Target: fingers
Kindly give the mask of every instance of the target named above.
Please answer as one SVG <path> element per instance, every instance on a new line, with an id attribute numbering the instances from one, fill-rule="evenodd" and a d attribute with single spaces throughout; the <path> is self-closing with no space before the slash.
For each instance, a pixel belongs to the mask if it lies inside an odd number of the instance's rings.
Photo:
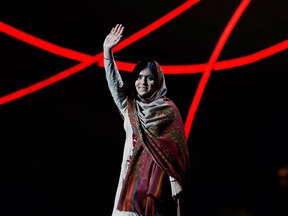
<path id="1" fill-rule="evenodd" d="M 125 27 L 121 24 L 116 24 L 116 26 L 112 28 L 111 33 L 118 36 L 122 35 L 124 28 Z"/>
<path id="2" fill-rule="evenodd" d="M 107 36 L 105 40 L 106 44 L 109 44 L 111 48 L 112 47 L 113 47 L 118 44 L 121 39 L 123 35 L 122 35 L 124 28 L 125 27 L 121 24 L 116 24 L 111 30 L 109 34 Z"/>
<path id="3" fill-rule="evenodd" d="M 119 35 L 120 34 L 121 35 L 123 33 L 124 27 L 122 24 L 117 24 L 116 26 L 116 30 L 115 34 Z"/>

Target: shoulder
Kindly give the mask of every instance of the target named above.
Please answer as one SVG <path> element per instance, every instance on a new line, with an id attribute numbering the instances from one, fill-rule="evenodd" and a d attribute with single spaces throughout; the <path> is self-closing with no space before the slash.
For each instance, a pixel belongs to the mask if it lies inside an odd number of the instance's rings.
<path id="1" fill-rule="evenodd" d="M 165 112 L 166 116 L 174 119 L 175 118 L 180 118 L 178 117 L 182 118 L 181 117 L 179 110 L 177 106 L 174 102 L 174 101 L 170 99 L 165 97 L 164 99 L 163 97 L 164 102 L 166 105 L 164 110 L 163 111 Z"/>
<path id="2" fill-rule="evenodd" d="M 184 124 L 182 116 L 177 106 L 174 102 L 174 101 L 168 98 L 167 101 L 167 103 L 169 107 L 169 111 L 167 115 L 168 117 L 169 115 L 169 118 L 179 126 L 179 125 L 183 125 L 181 126 L 182 128 Z"/>
<path id="3" fill-rule="evenodd" d="M 169 106 L 167 107 L 171 107 L 169 108 L 175 111 L 179 112 L 179 110 L 177 106 L 174 102 L 174 101 L 166 97 L 167 98 L 164 98 L 165 103 Z"/>

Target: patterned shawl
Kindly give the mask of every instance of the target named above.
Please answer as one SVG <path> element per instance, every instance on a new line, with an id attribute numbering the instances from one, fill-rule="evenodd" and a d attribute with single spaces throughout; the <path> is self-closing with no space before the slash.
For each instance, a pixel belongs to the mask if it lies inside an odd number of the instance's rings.
<path id="1" fill-rule="evenodd" d="M 164 186 L 169 176 L 174 177 L 180 184 L 184 191 L 187 183 L 189 171 L 189 153 L 182 120 L 179 110 L 172 101 L 165 97 L 166 91 L 166 87 L 163 73 L 158 63 L 156 61 L 158 76 L 158 89 L 152 97 L 149 102 L 144 102 L 138 97 L 128 97 L 128 111 L 130 120 L 132 125 L 133 133 L 136 138 L 134 149 L 118 204 L 118 209 L 122 211 L 129 211 L 136 212 L 141 215 L 153 215 L 153 204 L 148 197 L 150 197 L 162 200 L 165 188 Z"/>

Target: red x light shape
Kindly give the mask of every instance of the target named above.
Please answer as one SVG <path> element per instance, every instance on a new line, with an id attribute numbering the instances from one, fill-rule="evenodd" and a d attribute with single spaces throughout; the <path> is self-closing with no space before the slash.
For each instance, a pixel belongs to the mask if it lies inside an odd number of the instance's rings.
<path id="1" fill-rule="evenodd" d="M 209 63 L 185 65 L 162 65 L 163 71 L 166 74 L 184 74 L 203 73 L 188 112 L 185 123 L 185 131 L 187 139 L 190 133 L 195 114 L 196 112 L 212 70 L 216 71 L 250 64 L 285 50 L 288 48 L 288 39 L 275 45 L 249 55 L 237 58 L 216 62 L 222 50 L 232 31 L 243 13 L 250 2 L 250 0 L 242 0 L 235 12 L 226 26 L 217 43 L 208 62 Z M 95 63 L 100 67 L 103 67 L 103 52 L 93 56 L 79 52 L 59 46 L 28 34 L 0 21 L 0 31 L 15 38 L 31 45 L 47 51 L 56 55 L 75 60 L 80 63 L 44 80 L 38 82 L 34 84 L 11 93 L 0 97 L 0 105 L 4 104 L 32 93 L 79 72 Z M 149 25 L 123 40 L 112 51 L 117 52 L 121 50 L 157 29 L 181 14 L 201 0 L 189 0 L 184 3 Z M 127 62 L 117 61 L 117 65 L 119 69 L 127 72 L 131 72 L 135 64 Z"/>

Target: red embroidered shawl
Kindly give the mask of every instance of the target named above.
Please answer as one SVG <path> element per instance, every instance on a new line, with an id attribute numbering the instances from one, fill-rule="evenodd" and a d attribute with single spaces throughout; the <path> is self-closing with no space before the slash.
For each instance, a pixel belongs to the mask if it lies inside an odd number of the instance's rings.
<path id="1" fill-rule="evenodd" d="M 118 205 L 119 211 L 129 211 L 136 212 L 141 215 L 149 215 L 153 210 L 153 206 L 149 206 L 147 199 L 148 196 L 161 200 L 164 188 L 164 181 L 170 176 L 175 177 L 185 191 L 189 173 L 189 153 L 182 120 L 178 109 L 172 101 L 165 97 L 155 100 L 159 100 L 161 105 L 156 108 L 152 107 L 153 111 L 153 120 L 148 124 L 143 122 L 139 115 L 141 107 L 134 98 L 128 98 L 128 111 L 134 134 L 137 139 L 125 181 L 123 186 Z"/>

